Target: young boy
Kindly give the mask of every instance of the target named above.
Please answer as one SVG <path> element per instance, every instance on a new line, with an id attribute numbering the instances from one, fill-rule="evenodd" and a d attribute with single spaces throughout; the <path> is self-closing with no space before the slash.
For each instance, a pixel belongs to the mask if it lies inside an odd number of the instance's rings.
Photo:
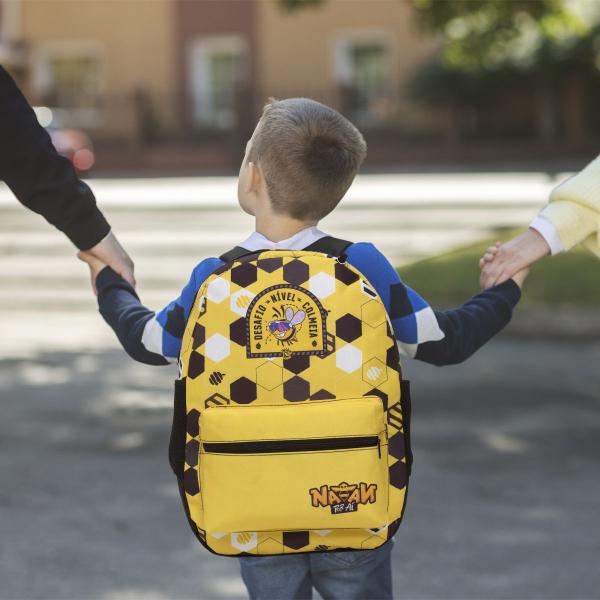
<path id="1" fill-rule="evenodd" d="M 247 146 L 238 179 L 238 199 L 242 209 L 256 218 L 256 230 L 238 245 L 248 250 L 281 248 L 301 250 L 326 234 L 317 228 L 319 221 L 334 209 L 347 191 L 366 155 L 366 144 L 360 132 L 335 110 L 305 97 L 268 102 Z M 463 361 L 501 330 L 509 322 L 527 272 L 523 271 L 504 283 L 475 296 L 458 309 L 436 312 L 414 291 L 402 283 L 396 271 L 384 256 L 370 242 L 356 242 L 346 250 L 347 258 L 375 287 L 387 308 L 401 354 L 437 365 L 455 364 Z M 386 599 L 392 597 L 390 542 L 371 551 L 240 558 L 242 576 L 251 598 L 310 598 L 313 585 L 324 598 L 359 598 Z M 207 258 L 198 264 L 179 297 L 157 313 L 143 306 L 131 285 L 91 255 L 79 252 L 80 258 L 88 263 L 96 286 L 101 314 L 116 333 L 125 350 L 135 359 L 148 364 L 161 365 L 177 361 L 185 325 L 197 291 L 205 279 L 224 262 L 217 258 Z"/>

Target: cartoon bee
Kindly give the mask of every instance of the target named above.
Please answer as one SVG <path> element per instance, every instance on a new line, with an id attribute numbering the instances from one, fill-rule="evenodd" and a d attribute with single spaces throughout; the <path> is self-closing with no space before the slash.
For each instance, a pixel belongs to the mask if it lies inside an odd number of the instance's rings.
<path id="1" fill-rule="evenodd" d="M 298 326 L 304 321 L 306 314 L 303 310 L 298 310 L 295 314 L 293 308 L 289 307 L 285 310 L 285 319 L 277 319 L 269 322 L 269 331 L 282 343 L 291 343 L 295 338 Z"/>

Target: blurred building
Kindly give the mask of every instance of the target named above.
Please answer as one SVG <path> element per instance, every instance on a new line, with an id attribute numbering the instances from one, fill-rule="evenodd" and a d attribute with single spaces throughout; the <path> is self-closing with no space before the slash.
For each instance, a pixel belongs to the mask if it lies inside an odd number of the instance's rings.
<path id="1" fill-rule="evenodd" d="M 412 74 L 438 52 L 439 42 L 418 32 L 411 3 L 398 0 L 327 0 L 324 4 L 291 12 L 283 10 L 275 0 L 0 0 L 0 59 L 17 78 L 33 104 L 50 107 L 54 126 L 81 128 L 91 135 L 97 148 L 100 168 L 191 168 L 200 165 L 206 168 L 234 167 L 239 162 L 240 152 L 267 97 L 308 96 L 332 105 L 355 122 L 367 136 L 370 164 L 389 164 L 410 157 L 417 160 L 457 152 L 457 114 L 415 101 L 408 92 Z M 505 113 L 526 122 L 530 115 L 520 102 Z M 507 130 L 498 111 L 481 113 L 500 131 Z M 463 122 L 473 121 L 472 106 L 461 116 Z"/>

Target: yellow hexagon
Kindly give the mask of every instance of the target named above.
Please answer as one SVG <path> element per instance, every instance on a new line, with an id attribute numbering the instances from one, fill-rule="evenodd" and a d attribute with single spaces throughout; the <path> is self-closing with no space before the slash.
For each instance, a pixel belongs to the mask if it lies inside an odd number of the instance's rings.
<path id="1" fill-rule="evenodd" d="M 372 327 L 377 327 L 386 321 L 386 314 L 384 305 L 378 301 L 370 300 L 361 306 L 361 318 L 363 322 Z"/>
<path id="2" fill-rule="evenodd" d="M 270 361 L 266 361 L 256 368 L 256 383 L 260 386 L 268 390 L 271 390 L 281 385 L 283 380 L 283 369 L 278 365 Z"/>
<path id="3" fill-rule="evenodd" d="M 364 364 L 362 374 L 363 380 L 372 386 L 377 387 L 387 380 L 387 368 L 385 363 L 376 358 L 372 358 Z"/>

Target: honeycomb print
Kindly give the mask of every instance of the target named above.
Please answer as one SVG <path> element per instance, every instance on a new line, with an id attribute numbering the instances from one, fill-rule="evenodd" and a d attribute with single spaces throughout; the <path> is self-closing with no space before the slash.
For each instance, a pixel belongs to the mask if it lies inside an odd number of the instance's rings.
<path id="1" fill-rule="evenodd" d="M 326 254 L 306 251 L 274 250 L 254 254 L 219 268 L 201 286 L 190 314 L 183 339 L 181 358 L 186 385 L 187 407 L 186 446 L 183 484 L 191 518 L 201 533 L 202 540 L 212 551 L 225 555 L 261 555 L 346 549 L 367 549 L 379 547 L 397 531 L 404 506 L 408 475 L 400 395 L 401 372 L 398 351 L 384 306 L 374 289 L 357 269 Z M 373 394 L 380 397 L 387 412 L 388 434 L 389 504 L 390 523 L 382 523 L 380 529 L 347 529 L 302 531 L 206 532 L 198 470 L 199 426 L 200 412 L 208 407 L 232 404 L 247 405 L 299 403 Z M 245 315 L 254 298 L 269 287 L 282 284 L 299 286 L 317 298 L 325 312 L 325 348 L 318 354 L 295 356 L 292 343 L 281 356 L 248 358 L 246 350 L 248 333 Z M 283 316 L 281 331 L 294 326 Z"/>

